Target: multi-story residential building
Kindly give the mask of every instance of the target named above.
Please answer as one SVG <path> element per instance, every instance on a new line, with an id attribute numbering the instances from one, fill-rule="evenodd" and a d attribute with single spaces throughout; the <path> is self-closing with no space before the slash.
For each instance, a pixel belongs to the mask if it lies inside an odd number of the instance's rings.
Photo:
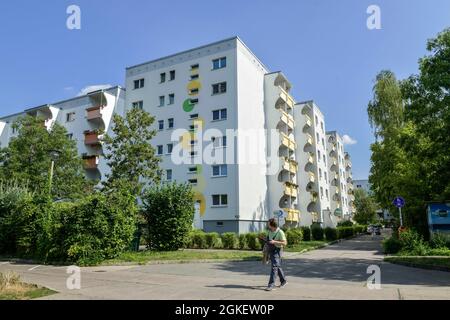
<path id="1" fill-rule="evenodd" d="M 330 179 L 331 205 L 331 209 L 334 214 L 342 219 L 350 219 L 351 215 L 351 212 L 349 208 L 349 199 L 347 183 L 347 180 L 349 173 L 351 177 L 351 168 L 346 172 L 346 166 L 347 168 L 345 157 L 344 144 L 340 135 L 335 131 L 326 132 L 328 148 L 327 151 L 330 158 L 328 168 Z"/>
<path id="2" fill-rule="evenodd" d="M 312 101 L 307 101 L 297 105 L 295 109 L 295 118 L 298 125 L 295 133 L 296 139 L 299 144 L 297 151 L 297 158 L 300 164 L 298 175 L 298 184 L 300 185 L 299 200 L 300 211 L 302 212 L 301 225 L 307 225 L 316 222 L 321 223 L 325 226 L 331 226 L 336 225 L 336 217 L 332 214 L 330 201 L 331 199 L 329 179 L 327 150 L 325 120 L 323 115 L 318 106 Z"/>
<path id="3" fill-rule="evenodd" d="M 352 170 L 352 164 L 350 154 L 346 151 L 344 155 L 345 169 L 346 186 L 347 192 L 348 204 L 348 208 L 350 217 L 352 217 L 355 212 L 354 199 L 354 188 Z"/>
<path id="4" fill-rule="evenodd" d="M 102 90 L 95 91 L 82 96 L 67 100 L 35 107 L 16 114 L 0 118 L 0 147 L 6 147 L 11 139 L 18 135 L 13 125 L 19 118 L 26 115 L 36 116 L 42 118 L 47 129 L 50 130 L 54 123 L 58 123 L 65 127 L 68 133 L 68 137 L 76 141 L 80 156 L 84 158 L 84 167 L 88 178 L 101 180 L 108 171 L 108 167 L 103 157 L 104 152 L 101 141 L 103 134 L 110 133 L 112 117 L 114 113 L 123 114 L 124 108 L 125 92 L 123 88 L 118 86 Z"/>
<path id="5" fill-rule="evenodd" d="M 359 180 L 353 180 L 354 190 L 361 189 L 359 190 L 364 190 L 368 195 L 373 196 L 373 192 L 371 188 L 371 185 L 368 179 L 363 179 Z M 388 210 L 384 209 L 378 208 L 377 213 L 380 219 L 382 219 L 387 222 L 389 222 L 394 219 L 394 217 Z M 354 200 L 354 195 L 353 198 Z"/>
<path id="6" fill-rule="evenodd" d="M 296 103 L 290 92 L 292 85 L 282 71 L 270 72 L 239 38 L 235 37 L 126 68 L 126 91 L 118 87 L 97 91 L 84 96 L 28 110 L 23 113 L 0 119 L 0 144 L 4 147 L 13 135 L 11 124 L 20 114 L 42 115 L 49 130 L 55 121 L 65 126 L 71 138 L 76 139 L 80 155 L 84 157 L 87 177 L 101 180 L 109 171 L 102 157 L 101 133 L 110 131 L 113 112 L 122 115 L 132 107 L 147 110 L 156 119 L 153 128 L 158 132 L 152 142 L 161 161 L 161 174 L 164 181 L 189 182 L 194 187 L 196 204 L 195 226 L 208 231 L 244 233 L 264 229 L 267 219 L 282 211 L 282 221 L 291 226 L 320 223 L 324 226 L 334 226 L 341 217 L 349 214 L 350 198 L 351 164 L 345 156 L 342 141 L 337 132 L 326 132 L 324 115 L 313 101 Z"/>

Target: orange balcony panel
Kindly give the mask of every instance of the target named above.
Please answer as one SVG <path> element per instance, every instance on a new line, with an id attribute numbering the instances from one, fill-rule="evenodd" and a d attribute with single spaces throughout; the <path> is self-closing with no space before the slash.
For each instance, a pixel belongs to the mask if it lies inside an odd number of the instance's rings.
<path id="1" fill-rule="evenodd" d="M 100 137 L 98 133 L 96 132 L 85 132 L 85 144 L 88 145 L 95 145 L 100 144 Z"/>
<path id="2" fill-rule="evenodd" d="M 99 158 L 96 156 L 91 156 L 93 157 L 88 157 L 84 159 L 83 160 L 84 163 L 83 164 L 84 169 L 89 170 L 93 169 L 97 169 L 98 167 Z"/>
<path id="3" fill-rule="evenodd" d="M 97 119 L 102 118 L 102 112 L 101 114 L 102 107 L 98 106 L 99 107 L 95 107 L 86 109 L 87 113 L 87 120 L 93 120 Z"/>

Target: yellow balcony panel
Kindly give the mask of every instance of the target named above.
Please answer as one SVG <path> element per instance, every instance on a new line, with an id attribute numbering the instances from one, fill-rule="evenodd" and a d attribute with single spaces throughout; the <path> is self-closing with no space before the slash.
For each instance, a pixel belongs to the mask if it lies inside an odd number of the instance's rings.
<path id="1" fill-rule="evenodd" d="M 281 144 L 285 146 L 293 151 L 295 151 L 295 150 L 297 146 L 295 141 L 285 134 L 280 132 Z"/>
<path id="2" fill-rule="evenodd" d="M 293 108 L 295 104 L 295 102 L 293 98 L 281 87 L 279 87 L 280 91 L 280 98 L 286 103 L 288 107 Z"/>
<path id="3" fill-rule="evenodd" d="M 314 173 L 310 173 L 309 176 L 309 182 L 315 182 L 315 174 Z"/>
<path id="4" fill-rule="evenodd" d="M 293 117 L 284 111 L 280 111 L 282 112 L 280 119 L 283 123 L 287 125 L 290 129 L 294 129 L 295 125 L 295 122 Z"/>
<path id="5" fill-rule="evenodd" d="M 283 208 L 283 211 L 286 212 L 287 216 L 286 216 L 285 220 L 289 222 L 297 222 L 299 221 L 299 217 L 300 211 L 296 209 L 288 208 Z"/>
<path id="6" fill-rule="evenodd" d="M 314 164 L 314 156 L 310 155 L 308 158 L 308 163 L 313 164 Z"/>

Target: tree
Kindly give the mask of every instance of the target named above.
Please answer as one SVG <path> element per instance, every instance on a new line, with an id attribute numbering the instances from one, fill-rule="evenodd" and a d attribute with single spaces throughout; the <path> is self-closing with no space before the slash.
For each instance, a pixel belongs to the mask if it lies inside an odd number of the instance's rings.
<path id="1" fill-rule="evenodd" d="M 375 203 L 371 197 L 367 194 L 365 190 L 359 189 L 355 189 L 354 194 L 355 200 L 354 200 L 356 212 L 353 218 L 358 224 L 366 225 L 376 221 L 377 214 L 376 213 L 377 208 Z"/>
<path id="2" fill-rule="evenodd" d="M 147 222 L 148 233 L 147 234 L 147 241 L 150 248 L 159 251 L 172 251 L 177 250 L 182 247 L 189 233 L 192 229 L 195 210 L 194 198 L 194 194 L 191 186 L 187 184 L 165 183 L 165 184 L 154 186 L 145 193 L 143 197 L 143 214 Z"/>
<path id="3" fill-rule="evenodd" d="M 148 113 L 143 110 L 137 108 L 133 108 L 123 117 L 117 114 L 113 115 L 113 136 L 106 135 L 104 139 L 107 152 L 105 156 L 111 171 L 106 177 L 104 184 L 106 189 L 114 189 L 123 181 L 129 181 L 132 193 L 137 196 L 141 195 L 144 186 L 150 183 L 159 181 L 159 164 L 160 160 L 155 154 L 155 150 L 150 142 L 156 134 L 156 130 L 151 130 L 150 127 L 154 122 L 154 118 Z"/>
<path id="4" fill-rule="evenodd" d="M 38 117 L 26 116 L 19 119 L 13 126 L 18 132 L 18 136 L 12 139 L 7 147 L 0 151 L 0 180 L 14 180 L 29 187 L 33 191 L 42 194 L 49 194 L 50 170 L 52 159 L 52 154 L 56 152 L 53 178 L 50 195 L 57 199 L 78 198 L 90 190 L 93 185 L 86 180 L 82 164 L 82 159 L 79 157 L 75 141 L 68 138 L 66 129 L 56 122 L 49 131 L 43 124 L 45 119 Z"/>

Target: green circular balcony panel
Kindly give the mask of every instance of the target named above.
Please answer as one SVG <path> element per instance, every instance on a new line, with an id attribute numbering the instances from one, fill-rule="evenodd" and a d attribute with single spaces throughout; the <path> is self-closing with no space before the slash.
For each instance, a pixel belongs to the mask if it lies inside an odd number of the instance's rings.
<path id="1" fill-rule="evenodd" d="M 188 99 L 184 101 L 183 106 L 183 110 L 188 113 L 192 111 L 194 109 L 195 105 L 196 104 L 192 104 L 190 99 Z"/>

